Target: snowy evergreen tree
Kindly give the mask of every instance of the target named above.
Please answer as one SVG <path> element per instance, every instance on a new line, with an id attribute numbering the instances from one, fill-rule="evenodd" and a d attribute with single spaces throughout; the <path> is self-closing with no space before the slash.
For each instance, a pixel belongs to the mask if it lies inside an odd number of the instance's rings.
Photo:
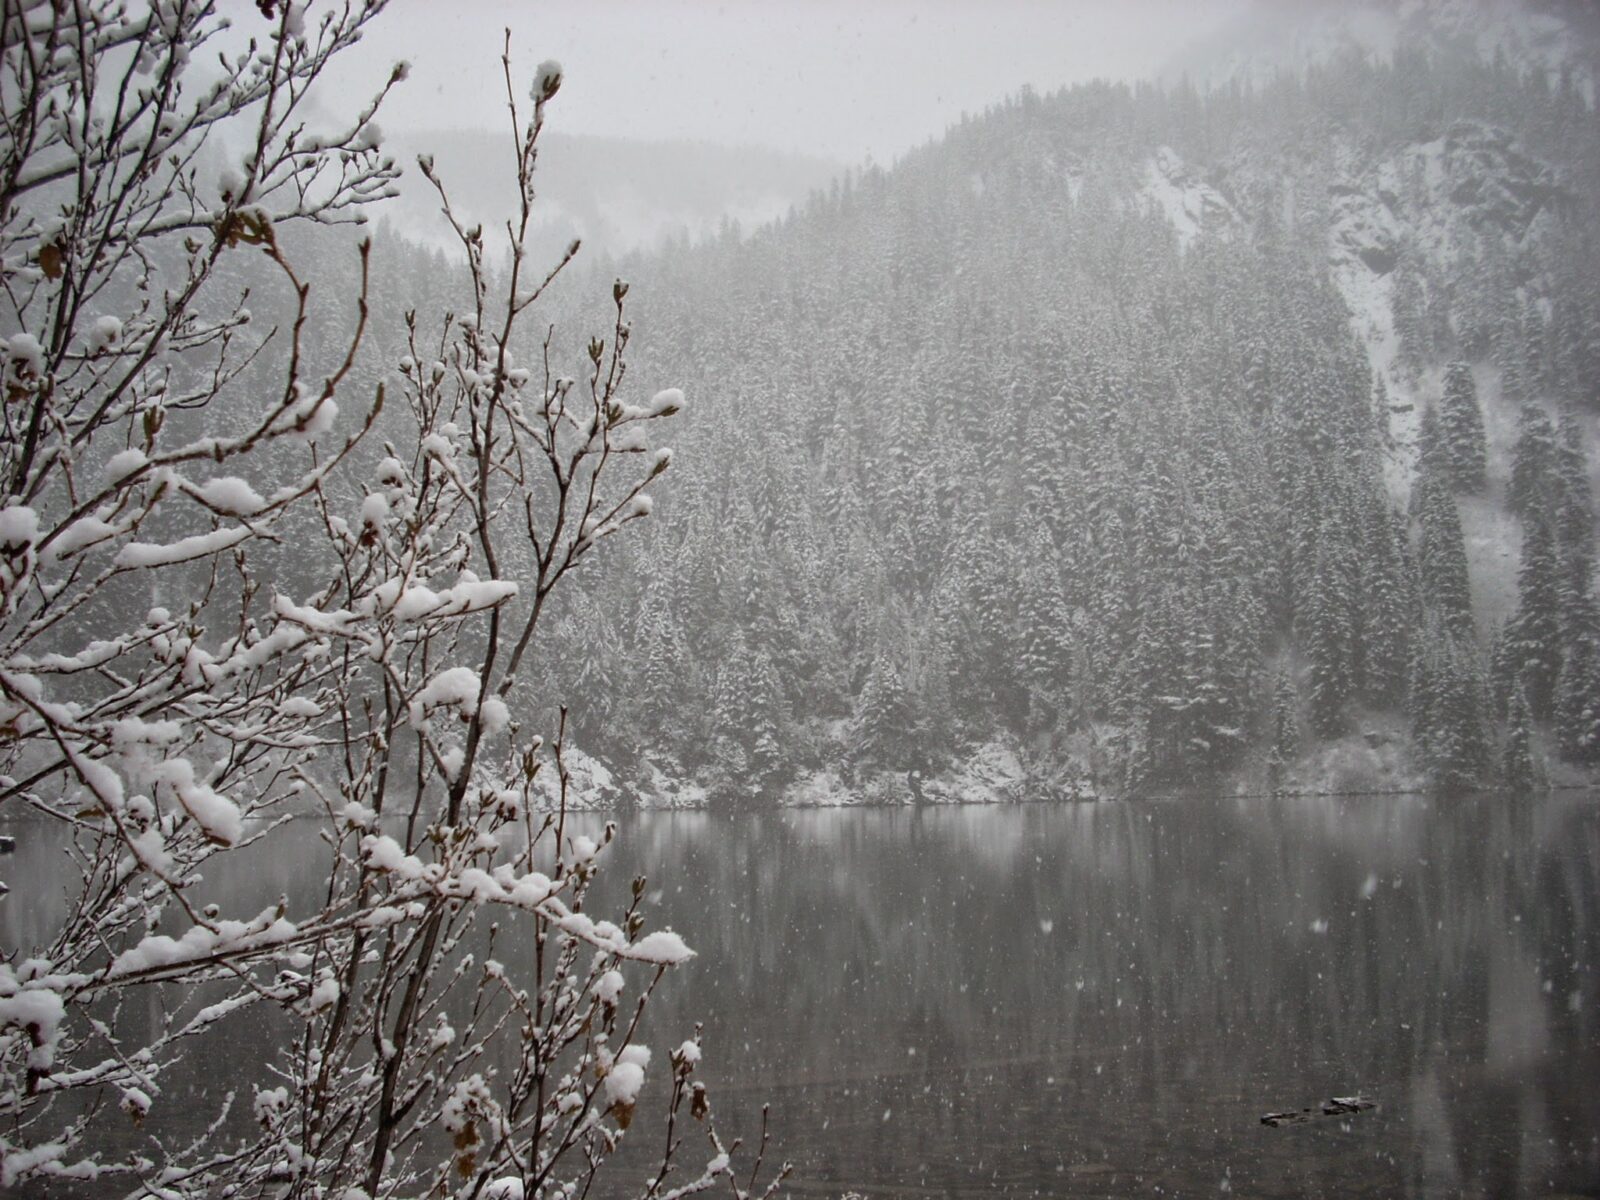
<path id="1" fill-rule="evenodd" d="M 1272 703 L 1270 745 L 1268 760 L 1269 782 L 1276 788 L 1288 766 L 1299 757 L 1301 732 L 1298 713 L 1299 701 L 1289 670 L 1285 669 L 1279 672 L 1274 685 Z"/>
<path id="2" fill-rule="evenodd" d="M 1579 626 L 1567 650 L 1556 686 L 1554 726 L 1561 757 L 1576 763 L 1589 764 L 1600 762 L 1600 608 L 1591 597 L 1583 606 Z"/>
<path id="3" fill-rule="evenodd" d="M 1420 638 L 1413 666 L 1410 703 L 1414 733 L 1433 787 L 1446 793 L 1483 785 L 1489 768 L 1483 700 L 1484 682 L 1473 648 L 1456 637 L 1445 623 L 1433 620 Z"/>
<path id="4" fill-rule="evenodd" d="M 1384 500 L 1370 501 L 1363 536 L 1363 550 L 1358 561 L 1358 602 L 1353 605 L 1357 620 L 1361 694 L 1372 703 L 1385 708 L 1396 708 L 1404 698 L 1412 632 L 1416 622 L 1415 585 L 1404 550 L 1403 532 Z"/>
<path id="5" fill-rule="evenodd" d="M 1560 566 L 1564 637 L 1569 644 L 1580 640 L 1591 602 L 1596 566 L 1595 509 L 1582 430 L 1575 412 L 1568 407 L 1561 413 L 1557 453 L 1554 506 L 1554 529 Z"/>
<path id="6" fill-rule="evenodd" d="M 915 719 L 900 672 L 886 651 L 880 651 L 875 658 L 855 711 L 850 730 L 849 757 L 854 769 L 861 772 L 909 769 L 914 763 Z"/>
<path id="7" fill-rule="evenodd" d="M 1448 465 L 1450 482 L 1455 490 L 1474 493 L 1482 490 L 1486 476 L 1487 446 L 1482 411 L 1472 370 L 1468 363 L 1457 361 L 1449 365 L 1439 406 L 1439 432 L 1444 460 Z"/>
<path id="8" fill-rule="evenodd" d="M 1068 682 L 1067 618 L 1062 599 L 1062 584 L 1058 564 L 1059 555 L 1047 529 L 1040 525 L 1030 536 L 1027 555 L 1023 565 L 1018 610 L 1020 651 L 1017 666 L 1029 690 L 1029 729 L 1052 727 L 1061 719 L 1061 706 Z"/>
<path id="9" fill-rule="evenodd" d="M 1127 208 L 1125 172 L 1142 173 L 1149 149 L 1128 131 L 1186 129 L 1195 158 L 1218 163 L 1316 111 L 1335 112 L 1334 139 L 1358 125 L 1374 145 L 1411 146 L 1417 128 L 1443 120 L 1439 90 L 1523 140 L 1514 163 L 1498 139 L 1459 129 L 1460 171 L 1516 172 L 1594 141 L 1576 108 L 1557 117 L 1508 73 L 1431 75 L 1426 54 L 1399 65 L 1328 65 L 1325 75 L 1281 81 L 1278 101 L 1078 89 L 977 117 L 896 169 L 867 172 L 757 235 L 663 258 L 642 255 L 637 343 L 703 402 L 680 442 L 684 463 L 652 549 L 674 557 L 673 610 L 686 664 L 672 698 L 681 712 L 705 715 L 734 632 L 769 658 L 792 716 L 790 771 L 820 767 L 836 723 L 854 719 L 881 652 L 897 664 L 925 746 L 963 750 L 998 735 L 1045 747 L 1077 734 L 1139 744 L 1151 781 L 1233 762 L 1246 729 L 1269 751 L 1258 692 L 1266 659 L 1283 653 L 1301 669 L 1307 722 L 1322 736 L 1356 705 L 1390 713 L 1403 704 L 1424 610 L 1439 613 L 1463 648 L 1474 644 L 1472 586 L 1487 602 L 1507 583 L 1491 554 L 1469 581 L 1461 527 L 1469 506 L 1492 517 L 1499 497 L 1485 487 L 1484 423 L 1506 418 L 1506 401 L 1490 383 L 1480 406 L 1475 371 L 1526 397 L 1511 499 L 1526 522 L 1537 491 L 1554 508 L 1563 656 L 1590 571 L 1593 512 L 1577 454 L 1543 466 L 1544 413 L 1558 396 L 1586 399 L 1573 365 L 1590 353 L 1596 250 L 1580 213 L 1552 209 L 1517 249 L 1472 201 L 1451 262 L 1408 224 L 1441 203 L 1438 180 L 1404 170 L 1391 281 L 1400 361 L 1378 378 L 1326 263 L 1330 228 L 1321 210 L 1286 211 L 1289 197 L 1326 187 L 1320 169 L 1290 157 L 1284 178 L 1244 165 L 1229 196 L 1251 236 L 1196 238 L 1180 249 L 1161 215 Z M 1407 464 L 1398 435 L 1413 402 L 1420 410 L 1420 470 L 1408 525 L 1389 510 Z M 1075 197 L 1067 204 L 1037 166 L 1081 136 Z M 583 583 L 625 613 L 637 590 L 614 591 L 633 563 Z M 696 760 L 690 721 L 667 717 L 679 759 Z M 638 738 L 637 722 L 612 719 L 608 734 Z"/>
<path id="10" fill-rule="evenodd" d="M 1506 706 L 1506 734 L 1501 760 L 1501 781 L 1508 789 L 1522 794 L 1537 785 L 1538 778 L 1531 747 L 1532 731 L 1532 717 L 1521 687 L 1513 687 Z"/>
<path id="11" fill-rule="evenodd" d="M 1543 409 L 1534 402 L 1525 401 L 1520 409 L 1517 441 L 1513 449 L 1512 471 L 1506 497 L 1514 512 L 1525 522 L 1543 515 L 1553 493 L 1556 473 L 1557 450 L 1555 430 Z"/>
<path id="12" fill-rule="evenodd" d="M 1308 705 L 1311 728 L 1322 737 L 1336 737 L 1344 730 L 1345 708 L 1353 693 L 1351 669 L 1354 658 L 1351 581 L 1344 555 L 1331 548 L 1321 560 L 1311 591 L 1300 639 L 1306 648 L 1308 664 Z"/>
<path id="13" fill-rule="evenodd" d="M 1518 576 L 1519 607 L 1506 628 L 1507 652 L 1516 669 L 1527 706 L 1537 719 L 1547 719 L 1551 713 L 1556 679 L 1561 663 L 1560 581 L 1555 542 L 1550 522 L 1542 516 L 1531 519 L 1526 527 Z"/>
<path id="14" fill-rule="evenodd" d="M 779 679 L 764 649 L 750 647 L 741 636 L 736 638 L 716 676 L 715 695 L 707 737 L 710 772 L 709 790 L 718 805 L 737 809 L 771 797 L 765 794 L 781 785 L 792 743 Z"/>
<path id="15" fill-rule="evenodd" d="M 1451 635 L 1458 639 L 1470 639 L 1473 630 L 1468 569 L 1464 542 L 1456 500 L 1439 474 L 1425 470 L 1416 483 L 1413 499 L 1419 529 L 1417 555 L 1419 579 L 1423 602 L 1429 610 L 1437 613 Z"/>

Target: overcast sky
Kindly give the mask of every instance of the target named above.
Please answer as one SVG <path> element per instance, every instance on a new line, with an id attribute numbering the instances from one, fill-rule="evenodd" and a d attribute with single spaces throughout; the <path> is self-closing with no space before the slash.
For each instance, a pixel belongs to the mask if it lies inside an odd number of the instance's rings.
<path id="1" fill-rule="evenodd" d="M 567 77 L 551 120 L 563 132 L 760 145 L 854 163 L 870 156 L 881 163 L 940 133 L 965 111 L 976 112 L 1029 84 L 1042 91 L 1096 77 L 1131 79 L 1152 77 L 1187 41 L 1210 32 L 1244 6 L 1241 0 L 647 0 L 396 0 L 341 69 L 371 80 L 398 58 L 412 61 L 413 76 L 389 101 L 382 122 L 394 130 L 494 125 L 503 119 L 504 90 L 498 60 L 504 27 L 511 26 L 514 61 L 526 78 L 544 57 L 561 60 Z"/>

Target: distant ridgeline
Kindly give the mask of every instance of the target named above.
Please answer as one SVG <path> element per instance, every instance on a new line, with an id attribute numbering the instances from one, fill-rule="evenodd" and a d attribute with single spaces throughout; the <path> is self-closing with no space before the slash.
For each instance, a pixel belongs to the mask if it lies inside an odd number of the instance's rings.
<path id="1" fill-rule="evenodd" d="M 1600 634 L 1592 474 L 1600 384 L 1600 120 L 1577 85 L 1471 58 L 1401 48 L 1388 65 L 1349 55 L 1255 90 L 1092 86 L 1008 101 L 900 161 L 850 176 L 775 226 L 594 267 L 565 284 L 564 336 L 602 331 L 611 272 L 631 282 L 633 375 L 640 389 L 680 385 L 690 398 L 656 517 L 618 541 L 563 600 L 540 694 L 569 703 L 573 741 L 629 779 L 694 779 L 727 804 L 777 799 L 793 781 L 825 770 L 854 786 L 914 771 L 933 777 L 982 743 L 1007 743 L 1037 777 L 1119 794 L 1192 788 L 1531 784 L 1581 778 L 1600 758 Z M 431 298 L 429 259 L 381 242 L 372 369 L 399 359 L 397 310 Z"/>

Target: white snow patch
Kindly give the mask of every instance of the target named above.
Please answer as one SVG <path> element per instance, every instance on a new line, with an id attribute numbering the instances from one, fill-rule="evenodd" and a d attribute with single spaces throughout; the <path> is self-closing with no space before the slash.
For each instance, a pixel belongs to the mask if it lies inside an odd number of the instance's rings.
<path id="1" fill-rule="evenodd" d="M 124 545 L 113 560 L 118 567 L 133 569 L 162 567 L 213 555 L 239 544 L 251 536 L 251 529 L 244 527 L 223 527 L 205 534 L 194 535 L 166 545 L 135 542 Z"/>
<path id="2" fill-rule="evenodd" d="M 993 739 L 980 746 L 966 758 L 923 785 L 926 795 L 931 799 L 947 802 L 980 803 L 996 803 L 1015 799 L 1027 779 L 1027 772 L 1013 747 L 1002 739 Z"/>
<path id="3" fill-rule="evenodd" d="M 1203 233 L 1225 235 L 1238 220 L 1237 212 L 1222 194 L 1206 182 L 1170 147 L 1162 146 L 1145 162 L 1143 183 L 1138 193 L 1141 200 L 1163 215 L 1176 232 L 1181 250 L 1187 250 L 1195 238 Z"/>
<path id="4" fill-rule="evenodd" d="M 13 550 L 19 550 L 32 545 L 37 540 L 39 529 L 38 515 L 33 508 L 19 504 L 13 504 L 0 510 L 0 546 Z"/>
<path id="5" fill-rule="evenodd" d="M 209 506 L 229 515 L 246 516 L 257 514 L 266 504 L 266 502 L 245 480 L 232 476 L 215 477 L 195 487 L 195 495 Z"/>
<path id="6" fill-rule="evenodd" d="M 605 1078 L 607 1099 L 612 1104 L 631 1108 L 636 1103 L 644 1082 L 644 1069 L 635 1063 L 624 1063 L 618 1062 Z"/>
<path id="7" fill-rule="evenodd" d="M 121 343 L 123 335 L 123 325 L 120 319 L 111 315 L 102 315 L 91 324 L 86 339 L 89 354 L 98 354 Z"/>
<path id="8" fill-rule="evenodd" d="M 668 930 L 661 930 L 649 934 L 619 951 L 620 955 L 627 959 L 660 965 L 671 965 L 681 963 L 694 956 L 694 951 L 689 948 L 680 935 Z"/>
<path id="9" fill-rule="evenodd" d="M 106 462 L 105 473 L 108 482 L 115 483 L 131 475 L 146 465 L 148 458 L 144 452 L 136 448 L 129 448 L 115 454 Z"/>
<path id="10" fill-rule="evenodd" d="M 615 969 L 611 969 L 602 974 L 594 986 L 593 991 L 597 998 L 606 1004 L 615 1005 L 624 989 L 624 978 L 621 972 Z"/>

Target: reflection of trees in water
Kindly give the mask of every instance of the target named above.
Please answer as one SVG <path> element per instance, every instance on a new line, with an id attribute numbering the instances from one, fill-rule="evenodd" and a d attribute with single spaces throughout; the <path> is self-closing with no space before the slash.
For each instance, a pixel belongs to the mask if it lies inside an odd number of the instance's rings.
<path id="1" fill-rule="evenodd" d="M 701 955 L 656 995 L 645 1038 L 663 1050 L 706 1020 L 707 1075 L 726 1115 L 771 1098 L 783 1148 L 812 1176 L 892 1195 L 888 1182 L 1095 1193 L 1218 1185 L 1225 1166 L 1235 1190 L 1518 1195 L 1600 1178 L 1591 1131 L 1599 1126 L 1595 964 L 1600 960 L 1600 827 L 1590 806 L 1554 799 L 1540 803 L 1316 800 L 798 813 L 727 821 L 691 814 L 630 819 L 592 903 L 601 908 L 646 864 L 661 902 L 652 920 L 685 931 Z M 317 888 L 327 852 L 308 835 L 304 857 L 262 856 L 250 871 L 203 887 L 233 910 Z M 6 863 L 14 892 L 0 920 L 9 948 L 34 942 L 49 923 L 54 854 L 24 853 Z M 255 1038 L 207 1045 L 192 1084 L 198 1091 L 269 1082 L 270 1027 Z M 1264 1132 L 1258 1113 L 1358 1090 L 1372 1092 L 1384 1107 L 1349 1123 Z M 515 924 L 506 922 L 494 953 L 510 965 L 520 960 Z M 150 992 L 149 1021 L 193 999 Z"/>
<path id="2" fill-rule="evenodd" d="M 873 1179 L 918 1179 L 931 1158 L 972 1179 L 983 1147 L 1011 1146 L 1014 1166 L 1045 1146 L 1047 1172 L 1105 1151 L 1154 1180 L 1191 1162 L 1262 1161 L 1304 1183 L 1373 1177 L 1409 1191 L 1479 1187 L 1510 1195 L 1552 1175 L 1591 1179 L 1599 1168 L 1587 1131 L 1600 1126 L 1593 1086 L 1581 1082 L 1595 1062 L 1596 855 L 1594 817 L 1565 803 L 1301 800 L 1273 806 L 1237 803 L 795 815 L 750 827 L 714 824 L 657 846 L 696 893 L 665 897 L 670 918 L 694 933 L 702 958 L 653 1018 L 668 1027 L 702 1012 L 727 1072 L 761 1092 L 803 1084 L 834 1116 L 814 1169 L 850 1161 L 878 1163 Z M 1255 1114 L 1361 1088 L 1377 1093 L 1385 1109 L 1340 1131 L 1257 1136 Z M 799 1100 L 777 1106 L 790 1127 L 810 1120 Z"/>

